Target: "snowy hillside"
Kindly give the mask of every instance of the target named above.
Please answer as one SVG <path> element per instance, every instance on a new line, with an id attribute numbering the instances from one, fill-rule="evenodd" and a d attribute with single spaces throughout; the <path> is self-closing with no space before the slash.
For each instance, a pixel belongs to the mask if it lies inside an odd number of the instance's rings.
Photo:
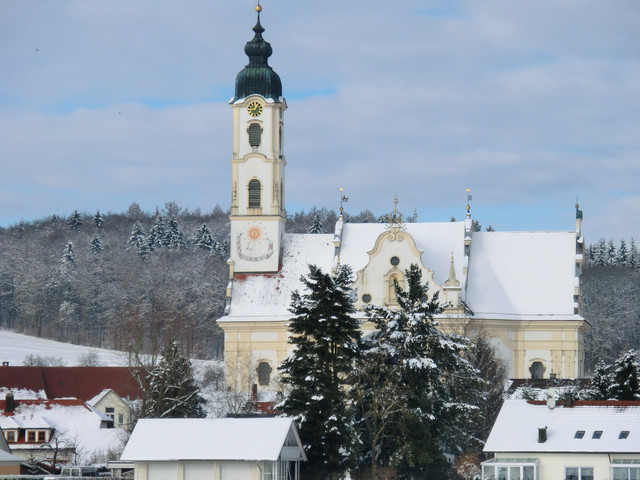
<path id="1" fill-rule="evenodd" d="M 77 366 L 81 360 L 89 354 L 95 354 L 97 362 L 100 366 L 127 366 L 128 360 L 126 353 L 90 347 L 62 343 L 20 334 L 10 331 L 0 329 L 0 363 L 9 362 L 9 366 L 22 366 L 25 359 L 30 355 L 60 359 L 65 366 Z"/>

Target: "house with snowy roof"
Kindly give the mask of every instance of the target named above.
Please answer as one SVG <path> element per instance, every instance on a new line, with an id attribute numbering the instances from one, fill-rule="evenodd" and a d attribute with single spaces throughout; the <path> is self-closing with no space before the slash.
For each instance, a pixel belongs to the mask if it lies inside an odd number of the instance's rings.
<path id="1" fill-rule="evenodd" d="M 0 435 L 0 475 L 14 475 L 23 473 L 22 468 L 23 460 L 13 455 L 12 455 L 4 435 Z M 0 433 L 2 433 L 2 429 L 0 427 Z"/>
<path id="2" fill-rule="evenodd" d="M 58 464 L 83 462 L 93 458 L 100 460 L 110 450 L 118 449 L 121 445 L 121 430 L 113 428 L 112 419 L 79 399 L 37 399 L 23 400 L 13 399 L 12 394 L 7 394 L 5 400 L 0 400 L 0 428 L 13 455 L 31 463 L 42 463 L 54 466 Z"/>
<path id="3" fill-rule="evenodd" d="M 135 480 L 202 480 L 207 479 L 230 480 L 274 480 L 279 479 L 300 480 L 300 462 L 307 460 L 293 419 L 278 417 L 249 417 L 245 418 L 202 419 L 139 419 L 121 456 L 120 463 L 134 465 Z"/>
<path id="4" fill-rule="evenodd" d="M 640 478 L 640 401 L 571 401 L 570 396 L 562 401 L 505 400 L 484 448 L 485 452 L 493 454 L 493 458 L 482 463 L 483 480 L 541 480 L 550 479 L 585 480 L 630 480 Z"/>
<path id="5" fill-rule="evenodd" d="M 39 399 L 53 399 L 74 398 L 85 401 L 94 408 L 110 417 L 116 427 L 127 428 L 130 422 L 130 403 L 142 397 L 142 391 L 133 374 L 138 369 L 125 367 L 42 367 L 20 366 L 0 366 L 0 399 L 10 392 L 16 400 Z"/>
<path id="6" fill-rule="evenodd" d="M 254 383 L 263 391 L 276 389 L 277 368 L 288 353 L 287 328 L 292 291 L 302 288 L 300 277 L 308 273 L 308 264 L 315 264 L 327 273 L 342 265 L 349 265 L 355 273 L 358 315 L 364 319 L 363 308 L 369 305 L 396 307 L 394 281 L 405 287 L 405 272 L 411 264 L 417 264 L 430 287 L 430 295 L 438 294 L 447 309 L 436 319 L 444 330 L 458 332 L 470 337 L 482 332 L 490 337 L 499 354 L 506 361 L 511 378 L 574 378 L 582 376 L 584 360 L 583 339 L 588 326 L 581 314 L 580 276 L 583 257 L 582 213 L 576 205 L 576 230 L 559 231 L 479 232 L 474 229 L 469 201 L 463 221 L 406 223 L 397 210 L 397 200 L 385 223 L 347 223 L 341 213 L 332 234 L 290 234 L 285 232 L 285 195 L 284 114 L 287 107 L 280 78 L 267 61 L 273 48 L 264 40 L 259 8 L 253 38 L 244 47 L 250 62 L 237 74 L 234 95 L 230 102 L 233 115 L 233 144 L 231 160 L 230 253 L 226 312 L 218 321 L 225 334 L 225 350 L 228 382 L 237 389 L 249 391 Z"/>

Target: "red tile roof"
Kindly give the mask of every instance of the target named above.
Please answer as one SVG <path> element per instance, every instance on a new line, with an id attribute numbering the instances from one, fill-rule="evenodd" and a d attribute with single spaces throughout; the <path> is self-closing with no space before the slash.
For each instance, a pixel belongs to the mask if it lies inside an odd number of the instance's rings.
<path id="1" fill-rule="evenodd" d="M 0 371 L 0 386 L 9 389 L 25 389 L 35 391 L 45 390 L 48 399 L 73 397 L 86 401 L 90 400 L 105 389 L 112 389 L 123 398 L 137 399 L 142 397 L 142 393 L 132 374 L 132 369 L 125 367 L 39 367 L 1 366 Z"/>

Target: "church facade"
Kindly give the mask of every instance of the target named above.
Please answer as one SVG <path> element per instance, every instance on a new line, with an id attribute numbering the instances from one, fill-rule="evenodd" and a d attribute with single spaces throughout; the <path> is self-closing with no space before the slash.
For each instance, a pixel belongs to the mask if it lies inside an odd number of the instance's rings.
<path id="1" fill-rule="evenodd" d="M 364 322 L 365 305 L 395 306 L 394 280 L 404 286 L 404 272 L 413 263 L 422 268 L 423 280 L 429 282 L 429 295 L 439 292 L 439 299 L 448 306 L 437 319 L 442 329 L 471 337 L 482 334 L 490 338 L 499 356 L 507 363 L 510 378 L 577 378 L 583 376 L 584 357 L 583 340 L 588 324 L 581 315 L 580 279 L 583 257 L 582 214 L 576 205 L 576 229 L 568 231 L 475 232 L 469 204 L 464 221 L 448 222 L 404 223 L 396 208 L 385 223 L 348 223 L 340 216 L 332 234 L 286 234 L 285 229 L 285 160 L 283 145 L 285 101 L 279 76 L 267 63 L 273 49 L 264 39 L 259 6 L 253 39 L 244 46 L 250 63 L 237 74 L 234 96 L 230 102 L 233 113 L 233 151 L 231 159 L 230 268 L 225 315 L 217 321 L 225 334 L 225 358 L 229 385 L 245 392 L 255 385 L 262 391 L 277 391 L 278 366 L 289 352 L 287 324 L 292 315 L 288 312 L 292 291 L 302 289 L 300 277 L 308 273 L 308 264 L 315 264 L 327 273 L 340 265 L 350 265 L 355 274 L 356 308 Z M 364 323 L 364 331 L 373 327 Z"/>

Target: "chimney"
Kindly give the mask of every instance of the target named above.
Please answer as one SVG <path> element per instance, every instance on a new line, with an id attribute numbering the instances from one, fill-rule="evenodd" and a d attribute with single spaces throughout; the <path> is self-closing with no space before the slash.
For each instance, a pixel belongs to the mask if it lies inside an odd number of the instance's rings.
<path id="1" fill-rule="evenodd" d="M 257 402 L 258 396 L 258 388 L 257 384 L 253 384 L 252 386 L 252 390 L 251 397 L 252 402 Z"/>
<path id="2" fill-rule="evenodd" d="M 567 407 L 573 407 L 573 397 L 572 393 L 566 393 L 565 396 L 564 406 Z"/>
<path id="3" fill-rule="evenodd" d="M 545 426 L 543 427 L 539 427 L 538 430 L 538 443 L 545 443 L 547 439 L 547 427 Z"/>
<path id="4" fill-rule="evenodd" d="M 9 366 L 9 361 L 3 361 L 2 364 L 2 366 Z"/>
<path id="5" fill-rule="evenodd" d="M 5 412 L 9 413 L 13 412 L 15 407 L 14 396 L 12 392 L 8 392 L 6 395 L 5 400 Z"/>

